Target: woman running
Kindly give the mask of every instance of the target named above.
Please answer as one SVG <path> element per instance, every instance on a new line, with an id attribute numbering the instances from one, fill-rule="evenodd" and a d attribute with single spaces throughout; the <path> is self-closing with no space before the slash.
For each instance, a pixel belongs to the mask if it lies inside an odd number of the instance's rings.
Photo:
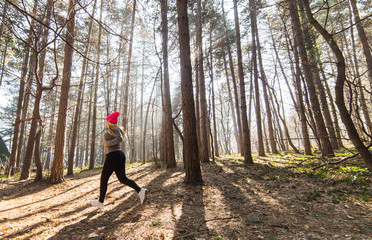
<path id="1" fill-rule="evenodd" d="M 106 119 L 107 132 L 104 134 L 104 138 L 103 142 L 104 148 L 105 159 L 101 176 L 100 183 L 100 196 L 98 200 L 92 200 L 91 205 L 102 209 L 104 206 L 104 200 L 107 190 L 107 184 L 110 177 L 115 170 L 115 172 L 117 177 L 121 183 L 126 185 L 134 189 L 138 194 L 141 204 L 145 201 L 146 197 L 147 190 L 138 186 L 133 180 L 127 178 L 125 171 L 125 166 L 126 158 L 120 147 L 120 144 L 123 140 L 124 133 L 123 128 L 117 125 L 119 113 L 120 112 L 116 112 L 109 115 Z"/>

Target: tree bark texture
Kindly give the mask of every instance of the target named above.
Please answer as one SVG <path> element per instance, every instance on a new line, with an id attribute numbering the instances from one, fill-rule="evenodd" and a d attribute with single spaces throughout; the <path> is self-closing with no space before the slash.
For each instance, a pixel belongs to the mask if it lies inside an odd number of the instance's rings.
<path id="1" fill-rule="evenodd" d="M 196 34 L 196 43 L 198 58 L 198 70 L 197 68 L 199 79 L 198 77 L 199 82 L 200 110 L 200 140 L 201 140 L 199 144 L 200 148 L 200 161 L 207 163 L 209 162 L 209 155 L 208 150 L 209 146 L 208 133 L 208 126 L 207 122 L 208 120 L 208 116 L 206 96 L 205 82 L 204 67 L 203 46 L 202 35 L 202 7 L 201 0 L 197 0 L 197 11 Z"/>
<path id="2" fill-rule="evenodd" d="M 89 169 L 93 169 L 94 167 L 96 155 L 95 152 L 96 152 L 95 148 L 96 138 L 96 133 L 97 111 L 97 103 L 98 99 L 97 95 L 98 89 L 98 83 L 100 71 L 100 50 L 101 44 L 102 28 L 100 24 L 98 32 L 98 40 L 96 48 L 97 52 L 96 59 L 96 64 L 95 77 L 93 89 L 93 104 L 92 109 L 93 107 L 92 120 L 92 127 L 90 152 L 89 163 Z M 99 19 L 102 20 L 103 4 L 104 1 L 101 0 L 100 15 Z"/>
<path id="3" fill-rule="evenodd" d="M 237 123 L 237 130 L 236 134 L 238 135 L 239 140 L 237 140 L 238 149 L 238 153 L 244 154 L 243 153 L 243 132 L 241 120 L 240 106 L 239 101 L 239 95 L 236 82 L 234 66 L 235 66 L 233 60 L 231 48 L 231 43 L 228 37 L 226 37 L 225 44 L 226 42 L 225 47 L 226 46 L 229 59 L 229 63 L 234 92 L 235 100 L 235 107 Z M 222 0 L 222 9 L 224 26 L 224 30 L 227 36 L 227 26 L 224 8 L 224 0 Z M 233 114 L 235 114 L 234 110 L 233 109 Z"/>
<path id="4" fill-rule="evenodd" d="M 70 0 L 69 3 L 67 20 L 68 20 L 66 36 L 65 39 L 66 39 L 64 59 L 64 63 L 61 88 L 60 103 L 59 107 L 57 124 L 56 129 L 55 150 L 54 155 L 50 178 L 50 182 L 54 183 L 58 183 L 64 180 L 63 176 L 64 164 L 63 162 L 64 158 L 65 138 L 66 124 L 67 111 L 68 103 L 68 98 L 70 86 L 71 74 L 72 61 L 74 40 L 75 18 L 75 12 L 76 0 Z"/>
<path id="5" fill-rule="evenodd" d="M 306 50 L 304 44 L 304 38 L 299 19 L 296 0 L 289 0 L 288 3 L 290 10 L 290 12 L 294 34 L 294 39 L 299 52 L 303 68 L 304 77 L 306 82 L 310 100 L 312 112 L 313 112 L 318 135 L 322 149 L 322 154 L 326 156 L 334 156 L 333 148 L 329 140 L 328 134 L 326 129 L 324 120 L 320 109 L 320 105 L 317 96 L 316 92 L 315 87 L 311 73 L 311 67 L 308 58 Z"/>
<path id="6" fill-rule="evenodd" d="M 78 95 L 77 97 L 75 111 L 74 116 L 72 133 L 68 158 L 68 170 L 67 175 L 73 175 L 73 167 L 75 152 L 75 148 L 78 131 L 79 121 L 80 112 L 81 110 L 83 91 L 84 80 L 86 76 L 86 71 L 88 59 L 87 58 L 89 53 L 91 40 L 91 35 L 93 23 L 93 19 L 95 15 L 95 12 L 97 0 L 95 0 L 93 6 L 92 18 L 90 19 L 88 27 L 88 38 L 85 46 L 83 63 L 81 73 L 79 85 L 78 90 Z"/>
<path id="7" fill-rule="evenodd" d="M 190 184 L 202 184 L 202 178 L 198 153 L 198 144 L 196 134 L 196 128 L 195 107 L 193 94 L 192 73 L 190 54 L 190 43 L 189 28 L 187 10 L 187 0 L 177 0 L 178 25 L 179 37 L 180 57 L 181 79 L 182 104 L 184 136 L 184 165 L 186 174 L 185 179 L 185 183 Z"/>
<path id="8" fill-rule="evenodd" d="M 136 4 L 137 0 L 134 0 L 133 3 L 132 15 L 130 31 L 129 47 L 128 52 L 128 53 L 126 79 L 125 77 L 124 93 L 123 112 L 122 117 L 123 121 L 122 126 L 123 124 L 124 129 L 127 129 L 128 123 L 128 111 L 129 91 L 130 78 L 131 66 L 132 51 L 133 45 L 133 38 L 134 32 L 135 22 Z M 124 140 L 121 144 L 122 149 L 124 152 L 125 146 L 125 142 Z"/>
<path id="9" fill-rule="evenodd" d="M 162 32 L 162 42 L 163 64 L 163 76 L 164 82 L 163 87 L 164 113 L 165 117 L 163 118 L 165 122 L 164 128 L 165 134 L 164 132 L 165 140 L 165 149 L 164 153 L 166 158 L 167 168 L 172 168 L 176 167 L 175 153 L 174 146 L 173 128 L 172 109 L 170 91 L 169 75 L 168 62 L 168 19 L 167 15 L 168 11 L 168 0 L 161 0 Z"/>
<path id="10" fill-rule="evenodd" d="M 251 147 L 250 134 L 248 124 L 247 110 L 246 103 L 245 90 L 244 75 L 242 61 L 241 45 L 240 38 L 240 31 L 238 14 L 237 5 L 237 0 L 234 0 L 234 14 L 235 24 L 236 40 L 237 48 L 238 68 L 240 84 L 240 88 L 241 110 L 242 124 L 243 134 L 243 138 L 244 148 L 243 146 L 244 154 L 244 163 L 247 164 L 253 164 L 253 162 L 251 152 Z"/>

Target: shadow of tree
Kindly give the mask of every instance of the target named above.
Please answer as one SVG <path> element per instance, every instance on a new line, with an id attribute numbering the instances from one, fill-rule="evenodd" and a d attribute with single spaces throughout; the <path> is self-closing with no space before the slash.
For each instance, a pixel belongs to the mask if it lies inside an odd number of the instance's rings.
<path id="1" fill-rule="evenodd" d="M 147 203 L 140 205 L 137 194 L 130 194 L 130 196 L 121 203 L 108 211 L 104 210 L 102 212 L 98 211 L 99 212 L 94 211 L 84 219 L 80 221 L 62 228 L 57 234 L 50 238 L 51 240 L 62 239 L 83 239 L 93 233 L 98 235 L 97 239 L 101 239 L 110 236 L 110 239 L 115 239 L 115 232 L 121 232 L 127 236 L 139 234 L 131 231 L 126 224 L 132 225 L 139 224 L 146 224 L 146 219 L 152 216 L 144 216 L 143 212 L 148 204 L 158 199 L 160 195 L 156 193 L 164 190 L 162 186 L 165 181 L 173 174 L 179 172 L 179 169 L 170 170 L 162 171 L 156 178 L 152 179 L 143 187 L 147 188 L 149 192 L 148 195 Z M 141 220 L 142 218 L 142 222 L 138 222 Z"/>
<path id="2" fill-rule="evenodd" d="M 80 201 L 85 196 L 91 195 L 94 191 L 95 192 L 99 190 L 99 180 L 93 179 L 82 183 L 65 190 L 63 193 L 68 195 L 68 192 L 74 189 L 78 189 L 82 187 L 87 184 L 89 184 L 94 181 L 98 181 L 97 187 L 78 195 L 74 198 L 67 201 L 61 201 L 61 195 L 57 195 L 40 200 L 39 201 L 21 205 L 17 207 L 19 208 L 27 206 L 54 198 L 59 199 L 57 204 L 46 206 L 40 210 L 35 212 L 30 208 L 30 213 L 14 218 L 6 218 L 0 222 L 14 222 L 20 220 L 50 211 L 51 208 L 59 210 L 70 204 L 76 203 Z M 5 237 L 10 239 L 20 237 L 28 233 L 32 229 L 36 229 L 48 222 L 56 221 L 55 219 L 45 218 L 45 221 L 39 221 L 31 225 L 26 228 L 9 235 L 5 236 Z M 90 207 L 90 202 L 87 202 L 86 204 L 76 209 L 59 214 L 58 219 L 68 218 Z M 113 189 L 109 189 L 108 194 L 114 191 L 117 191 L 127 186 L 122 184 L 117 180 L 111 182 L 111 185 L 115 184 L 115 183 L 120 185 Z M 144 177 L 148 169 L 145 168 L 137 170 L 136 175 L 137 173 L 141 174 L 134 179 L 137 181 Z M 96 212 L 84 214 L 85 218 L 90 218 L 95 216 Z M 98 174 L 92 174 L 94 175 L 89 175 L 89 177 L 95 176 Z M 35 235 L 42 232 L 42 230 L 34 234 Z M 2 212 L 8 211 L 11 209 L 7 209 Z M 60 224 L 56 224 L 53 226 L 57 226 Z M 133 174 L 129 174 L 129 176 Z M 81 176 L 78 177 L 81 178 Z M 17 208 L 11 208 L 16 209 Z"/>
<path id="3" fill-rule="evenodd" d="M 208 239 L 216 234 L 213 230 L 209 229 L 206 225 L 205 212 L 205 208 L 203 198 L 203 186 L 199 185 L 195 186 L 183 184 L 182 188 L 186 194 L 183 196 L 182 209 L 182 214 L 177 222 L 176 222 L 173 239 L 194 239 L 195 237 Z"/>

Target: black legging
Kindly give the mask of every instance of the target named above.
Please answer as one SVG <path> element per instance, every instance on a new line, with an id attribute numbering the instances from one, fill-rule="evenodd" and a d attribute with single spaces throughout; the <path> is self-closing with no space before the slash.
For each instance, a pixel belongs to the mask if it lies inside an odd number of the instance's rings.
<path id="1" fill-rule="evenodd" d="M 107 190 L 107 184 L 110 177 L 115 170 L 116 175 L 120 182 L 132 188 L 138 193 L 141 189 L 133 180 L 129 179 L 126 177 L 125 168 L 125 158 L 126 160 L 124 153 L 121 151 L 116 151 L 108 153 L 105 157 L 105 160 L 101 176 L 100 185 L 100 196 L 99 201 L 103 203 Z"/>

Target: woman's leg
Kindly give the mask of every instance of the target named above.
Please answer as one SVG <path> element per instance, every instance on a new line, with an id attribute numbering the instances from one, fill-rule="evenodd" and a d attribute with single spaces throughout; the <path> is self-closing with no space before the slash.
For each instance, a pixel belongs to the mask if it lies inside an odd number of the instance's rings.
<path id="1" fill-rule="evenodd" d="M 110 156 L 110 153 L 106 155 L 104 164 L 101 176 L 100 183 L 100 195 L 99 200 L 102 204 L 104 201 L 104 200 L 107 190 L 107 184 L 110 177 L 114 170 L 114 165 Z"/>
<path id="2" fill-rule="evenodd" d="M 116 175 L 120 182 L 132 188 L 138 193 L 140 192 L 141 188 L 132 180 L 127 178 L 125 171 L 125 155 L 122 151 L 118 151 L 118 156 L 117 154 L 118 159 L 115 159 L 118 161 L 118 165 L 116 167 L 115 171 Z"/>

